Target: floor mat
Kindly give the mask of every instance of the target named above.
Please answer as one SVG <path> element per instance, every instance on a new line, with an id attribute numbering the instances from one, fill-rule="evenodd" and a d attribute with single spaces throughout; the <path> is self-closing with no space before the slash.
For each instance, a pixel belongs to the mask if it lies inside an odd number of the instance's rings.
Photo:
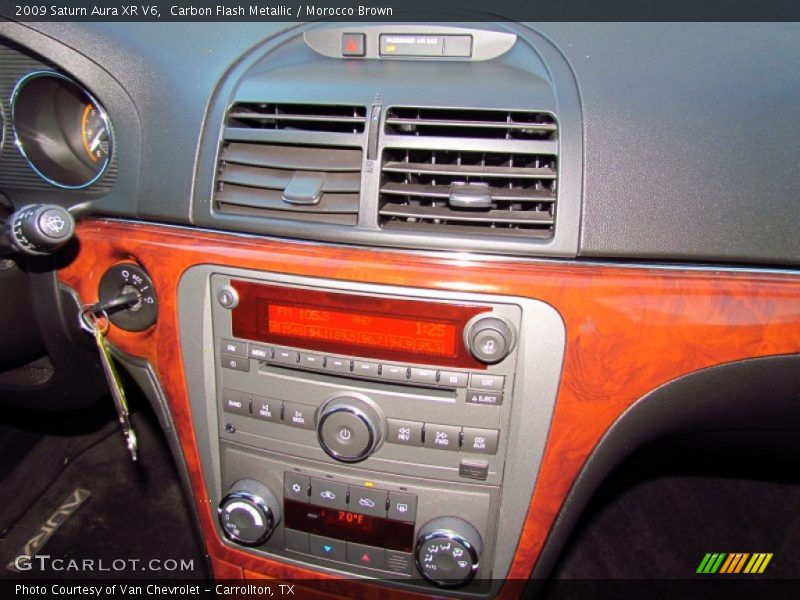
<path id="1" fill-rule="evenodd" d="M 611 475 L 596 494 L 565 547 L 552 575 L 556 580 L 655 580 L 674 579 L 697 580 L 696 572 L 706 553 L 772 553 L 773 557 L 760 578 L 791 580 L 777 585 L 776 590 L 800 592 L 800 472 L 796 460 L 783 460 L 770 457 L 680 451 L 654 447 L 636 454 Z M 552 590 L 570 590 L 570 585 L 552 584 L 547 599 L 565 596 Z M 586 593 L 592 586 L 572 587 L 581 590 L 579 597 L 602 597 Z M 644 588 L 637 584 L 628 587 L 640 594 Z M 618 597 L 624 597 L 624 586 L 617 589 Z M 724 579 L 724 575 L 710 575 L 717 579 Z"/>
<path id="2" fill-rule="evenodd" d="M 0 543 L 1 577 L 73 577 L 81 579 L 118 577 L 199 578 L 207 576 L 207 567 L 192 525 L 183 493 L 165 441 L 152 414 L 147 410 L 138 410 L 132 419 L 139 438 L 140 460 L 138 464 L 131 463 L 117 423 L 109 420 L 100 428 L 70 441 L 76 449 L 65 465 L 63 454 L 46 456 L 54 441 L 45 438 L 9 476 L 0 488 L 9 497 L 15 493 L 9 486 L 17 471 L 23 474 L 52 473 L 54 463 L 58 466 L 58 473 L 8 531 Z M 51 556 L 46 562 L 33 562 L 29 571 L 25 562 L 20 573 L 7 567 L 31 540 L 49 534 L 49 538 L 37 554 Z"/>

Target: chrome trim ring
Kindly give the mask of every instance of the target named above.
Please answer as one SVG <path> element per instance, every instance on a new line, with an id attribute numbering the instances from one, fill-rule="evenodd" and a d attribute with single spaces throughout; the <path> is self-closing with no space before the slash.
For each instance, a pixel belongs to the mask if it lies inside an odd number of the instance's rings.
<path id="1" fill-rule="evenodd" d="M 241 500 L 251 503 L 258 510 L 260 510 L 265 520 L 265 532 L 257 539 L 253 541 L 243 540 L 228 531 L 221 522 L 221 528 L 225 536 L 231 540 L 239 544 L 253 547 L 262 545 L 269 538 L 273 532 L 276 524 L 273 512 L 267 505 L 265 500 L 259 496 L 245 491 L 237 491 L 226 495 L 221 502 L 218 508 L 218 518 L 222 519 L 224 508 L 230 501 Z"/>
<path id="2" fill-rule="evenodd" d="M 68 190 L 77 190 L 86 188 L 95 183 L 104 176 L 112 160 L 115 144 L 112 124 L 106 111 L 96 98 L 82 85 L 73 79 L 57 71 L 45 70 L 37 70 L 26 74 L 16 83 L 9 100 L 11 111 L 10 122 L 14 137 L 14 143 L 30 167 L 41 179 L 58 188 Z M 26 84 L 35 79 L 43 77 L 48 77 L 62 80 L 74 85 L 96 108 L 109 133 L 109 151 L 102 166 L 93 178 L 84 183 L 77 185 L 72 185 L 61 183 L 46 175 L 37 167 L 28 155 L 17 131 L 16 116 L 16 103 L 19 94 Z"/>

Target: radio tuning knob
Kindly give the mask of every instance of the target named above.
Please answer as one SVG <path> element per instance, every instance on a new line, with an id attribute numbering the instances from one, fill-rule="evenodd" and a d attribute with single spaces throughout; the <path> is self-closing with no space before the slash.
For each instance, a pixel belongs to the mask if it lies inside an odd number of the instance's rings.
<path id="1" fill-rule="evenodd" d="M 476 528 L 468 522 L 458 517 L 448 516 L 433 519 L 424 525 L 420 530 L 416 545 L 415 562 L 418 570 L 425 578 L 440 587 L 456 587 L 464 585 L 473 579 L 479 568 L 479 561 L 482 550 L 482 539 Z"/>
<path id="2" fill-rule="evenodd" d="M 232 485 L 228 493 L 222 500 L 218 509 L 218 518 L 223 531 L 229 539 L 245 546 L 260 546 L 271 536 L 281 519 L 281 505 L 276 497 L 268 487 L 254 480 L 244 479 L 238 481 Z"/>
<path id="3" fill-rule="evenodd" d="M 484 314 L 474 318 L 466 329 L 465 342 L 472 355 L 481 362 L 488 364 L 494 364 L 503 360 L 511 351 L 515 343 L 515 332 L 512 326 L 501 318 L 488 316 Z"/>
<path id="4" fill-rule="evenodd" d="M 376 450 L 382 440 L 384 433 L 384 420 L 379 408 L 368 398 L 353 395 L 332 398 L 317 411 L 317 428 L 318 440 L 323 450 L 333 458 L 341 462 L 352 463 L 364 460 Z"/>

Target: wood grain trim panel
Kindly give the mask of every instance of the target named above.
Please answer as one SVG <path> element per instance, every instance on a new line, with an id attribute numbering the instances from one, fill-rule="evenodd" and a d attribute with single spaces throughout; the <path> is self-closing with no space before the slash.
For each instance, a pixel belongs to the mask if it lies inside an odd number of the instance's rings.
<path id="1" fill-rule="evenodd" d="M 602 435 L 627 407 L 652 389 L 686 373 L 727 362 L 749 358 L 800 352 L 800 276 L 772 273 L 616 267 L 540 261 L 483 260 L 457 255 L 414 254 L 300 243 L 152 225 L 93 220 L 78 225 L 79 250 L 74 259 L 60 270 L 59 279 L 75 288 L 85 302 L 96 301 L 98 281 L 107 267 L 124 260 L 136 260 L 149 272 L 157 288 L 160 305 L 158 323 L 145 333 L 127 333 L 113 328 L 109 339 L 125 352 L 147 358 L 152 363 L 164 387 L 187 462 L 209 553 L 216 564 L 236 565 L 252 576 L 256 573 L 282 579 L 305 578 L 326 579 L 330 576 L 252 556 L 222 545 L 213 528 L 214 509 L 207 497 L 192 423 L 178 340 L 177 287 L 182 273 L 195 264 L 215 264 L 350 281 L 464 292 L 524 296 L 550 303 L 563 317 L 567 334 L 564 368 L 542 465 L 509 577 L 519 579 L 529 576 L 557 514 L 577 474 Z M 360 597 L 387 596 L 386 592 L 351 581 L 339 582 L 338 593 L 357 593 Z M 508 585 L 503 596 L 512 597 L 518 592 Z"/>

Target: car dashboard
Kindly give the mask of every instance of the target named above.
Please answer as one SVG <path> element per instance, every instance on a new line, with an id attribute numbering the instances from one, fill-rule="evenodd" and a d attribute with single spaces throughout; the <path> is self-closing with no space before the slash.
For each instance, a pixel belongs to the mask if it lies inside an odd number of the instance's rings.
<path id="1" fill-rule="evenodd" d="M 24 343 L 4 351 L 10 379 L 0 379 L 4 398 L 50 410 L 80 407 L 103 389 L 90 340 L 77 326 L 84 307 L 132 292 L 135 302 L 107 312 L 109 351 L 147 395 L 170 446 L 216 579 L 316 580 L 321 590 L 348 596 L 518 597 L 548 575 L 568 535 L 600 481 L 633 449 L 669 433 L 723 429 L 779 429 L 797 420 L 796 389 L 800 349 L 800 245 L 797 194 L 800 121 L 796 115 L 797 26 L 786 24 L 611 24 L 454 22 L 443 23 L 0 23 L 0 104 L 3 120 L 0 199 L 9 218 L 5 236 L 23 269 L 9 269 L 1 293 L 12 304 L 13 280 L 30 285 L 30 298 L 2 318 Z M 18 365 L 47 355 L 44 380 L 13 375 Z M 67 237 L 59 207 L 77 221 Z"/>

